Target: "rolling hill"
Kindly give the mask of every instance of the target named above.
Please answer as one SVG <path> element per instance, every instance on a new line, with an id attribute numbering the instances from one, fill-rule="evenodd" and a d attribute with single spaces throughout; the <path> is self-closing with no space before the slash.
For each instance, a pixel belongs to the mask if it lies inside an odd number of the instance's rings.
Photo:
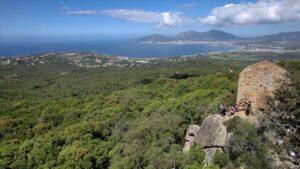
<path id="1" fill-rule="evenodd" d="M 287 32 L 276 34 L 268 35 L 260 37 L 254 38 L 254 40 L 265 41 L 269 41 L 269 42 L 273 41 L 277 41 L 278 43 L 278 41 L 293 42 L 300 42 L 300 31 L 295 31 L 297 32 Z"/>

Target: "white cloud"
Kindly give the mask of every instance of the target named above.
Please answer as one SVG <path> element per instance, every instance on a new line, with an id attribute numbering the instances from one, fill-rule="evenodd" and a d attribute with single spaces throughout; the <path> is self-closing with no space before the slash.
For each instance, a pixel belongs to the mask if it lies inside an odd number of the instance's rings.
<path id="1" fill-rule="evenodd" d="M 139 22 L 155 23 L 156 22 L 161 18 L 160 14 L 156 12 L 147 11 L 132 9 L 113 9 L 111 10 L 107 10 L 101 11 L 102 14 L 108 16 L 116 18 L 122 19 Z"/>
<path id="2" fill-rule="evenodd" d="M 198 4 L 194 3 L 189 3 L 185 4 L 179 5 L 180 8 L 190 9 L 194 8 L 198 6 Z"/>
<path id="3" fill-rule="evenodd" d="M 100 14 L 99 11 L 93 10 L 73 10 L 69 7 L 67 6 L 63 6 L 65 7 L 61 7 L 60 10 L 65 13 L 69 14 L 80 15 L 98 15 Z"/>
<path id="4" fill-rule="evenodd" d="M 78 15 L 100 15 L 127 20 L 137 22 L 151 23 L 157 25 L 157 27 L 170 27 L 179 25 L 190 24 L 196 22 L 200 22 L 196 19 L 193 19 L 185 17 L 184 17 L 182 13 L 178 12 L 159 12 L 147 11 L 135 9 L 122 9 L 100 10 L 101 11 L 93 10 L 72 10 L 68 8 L 64 9 L 66 10 L 62 10 L 64 13 Z"/>
<path id="5" fill-rule="evenodd" d="M 77 11 L 67 11 L 65 12 L 69 14 L 80 15 L 99 15 L 100 13 L 98 11 L 94 10 L 79 10 Z"/>
<path id="6" fill-rule="evenodd" d="M 231 4 L 227 4 L 222 7 L 217 7 L 212 10 L 209 15 L 203 18 L 199 18 L 202 24 L 211 25 L 231 25 L 235 24 L 239 25 L 250 24 L 278 23 L 281 22 L 296 21 L 300 21 L 300 0 L 261 0 L 255 3 L 248 2 L 250 3 Z"/>

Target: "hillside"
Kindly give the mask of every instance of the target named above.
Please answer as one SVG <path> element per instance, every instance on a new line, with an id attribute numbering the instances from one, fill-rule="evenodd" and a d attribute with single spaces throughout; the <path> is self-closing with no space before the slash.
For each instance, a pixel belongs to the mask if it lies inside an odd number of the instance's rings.
<path id="1" fill-rule="evenodd" d="M 254 41 L 257 44 L 264 45 L 266 44 L 276 46 L 280 46 L 290 50 L 299 49 L 300 47 L 300 31 L 296 32 L 289 32 L 276 34 L 259 37 L 251 39 L 250 41 Z M 250 43 L 253 44 L 253 42 Z"/>
<path id="2" fill-rule="evenodd" d="M 270 35 L 255 38 L 253 39 L 259 41 L 272 42 L 300 42 L 300 31 L 296 31 L 298 32 L 289 32 L 276 34 Z"/>
<path id="3" fill-rule="evenodd" d="M 203 59 L 188 59 L 180 61 L 171 59 L 167 62 L 163 61 L 159 63 L 142 66 L 122 67 L 117 66 L 105 67 L 99 67 L 91 69 L 70 64 L 66 62 L 55 62 L 47 64 L 37 64 L 33 65 L 21 64 L 17 66 L 9 65 L 0 65 L 0 131 L 1 135 L 0 144 L 0 168 L 36 168 L 40 167 L 57 168 L 128 168 L 161 167 L 172 168 L 175 157 L 178 165 L 183 166 L 199 162 L 193 160 L 196 156 L 185 156 L 181 152 L 184 141 L 183 137 L 186 128 L 192 119 L 199 120 L 213 111 L 219 103 L 228 101 L 231 105 L 234 101 L 234 96 L 237 74 L 246 62 L 239 64 L 235 62 L 214 61 Z M 228 71 L 233 69 L 235 73 Z"/>
<path id="4" fill-rule="evenodd" d="M 238 78 L 239 73 L 247 66 L 254 63 L 253 61 L 213 60 L 206 57 L 198 58 L 173 58 L 150 61 L 146 64 L 138 60 L 132 61 L 124 58 L 118 61 L 118 57 L 100 56 L 91 53 L 47 53 L 33 57 L 27 57 L 1 60 L 0 75 L 0 168 L 109 168 L 113 169 L 126 168 L 195 168 L 203 168 L 204 150 L 193 148 L 187 153 L 183 153 L 185 131 L 191 123 L 200 123 L 208 116 L 216 113 L 219 104 L 232 105 L 236 102 Z M 226 157 L 228 164 L 237 165 L 243 164 L 254 169 L 266 164 L 264 160 L 259 154 L 263 149 L 251 155 L 252 162 L 247 161 L 242 150 L 236 153 L 241 159 L 234 156 Z M 299 80 L 299 61 L 280 63 Z M 217 161 L 212 167 L 217 168 L 225 164 Z M 238 148 L 245 143 L 235 144 Z M 86 66 L 96 64 L 101 66 Z"/>

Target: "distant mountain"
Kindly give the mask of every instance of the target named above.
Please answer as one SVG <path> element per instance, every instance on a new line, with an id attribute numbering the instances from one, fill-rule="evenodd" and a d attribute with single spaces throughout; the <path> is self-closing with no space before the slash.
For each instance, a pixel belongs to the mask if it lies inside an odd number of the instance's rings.
<path id="1" fill-rule="evenodd" d="M 274 47 L 277 48 L 282 48 L 291 50 L 300 49 L 300 31 L 294 32 L 279 33 L 277 34 L 263 36 L 252 38 L 245 38 L 241 37 L 225 32 L 217 30 L 212 30 L 205 32 L 189 31 L 180 33 L 175 36 L 171 37 L 166 36 L 157 34 L 155 34 L 137 39 L 138 42 L 151 42 L 156 43 L 165 42 L 177 44 L 192 43 L 200 43 L 215 44 L 230 45 L 234 44 L 239 46 L 248 47 L 252 50 L 254 48 L 262 48 L 269 49 Z"/>
<path id="2" fill-rule="evenodd" d="M 212 30 L 205 32 L 189 31 L 180 33 L 173 37 L 163 36 L 165 35 L 154 34 L 149 36 L 138 38 L 137 41 L 142 42 L 160 42 L 179 41 L 233 41 L 245 39 L 235 35 L 221 31 L 217 30 Z"/>
<path id="3" fill-rule="evenodd" d="M 166 36 L 158 34 L 154 34 L 152 35 L 143 37 L 136 39 L 136 41 L 141 42 L 165 42 L 173 40 L 173 38 Z"/>
<path id="4" fill-rule="evenodd" d="M 202 33 L 195 31 L 191 30 L 193 31 L 188 31 L 177 34 L 175 38 L 178 40 L 197 40 L 199 36 L 200 38 L 201 34 Z"/>
<path id="5" fill-rule="evenodd" d="M 148 41 L 155 42 L 159 42 L 180 41 L 208 41 L 206 42 L 215 41 L 230 41 L 261 42 L 265 42 L 269 43 L 278 42 L 295 42 L 300 43 L 300 31 L 296 32 L 291 32 L 281 33 L 270 35 L 262 36 L 254 38 L 245 38 L 234 35 L 223 31 L 215 30 L 211 30 L 205 32 L 189 31 L 180 33 L 173 37 L 164 36 L 164 35 L 155 34 L 137 39 L 140 42 L 144 42 Z"/>
<path id="6" fill-rule="evenodd" d="M 217 30 L 212 30 L 205 32 L 189 31 L 181 33 L 180 33 L 176 36 L 176 40 L 180 40 L 197 41 L 232 41 L 239 40 L 243 39 L 243 38 L 236 36 L 232 34 Z"/>
<path id="7" fill-rule="evenodd" d="M 258 41 L 275 42 L 280 42 L 278 41 L 287 42 L 300 42 L 300 31 L 296 31 L 298 32 L 287 32 L 283 33 L 275 34 L 254 38 L 254 40 Z"/>

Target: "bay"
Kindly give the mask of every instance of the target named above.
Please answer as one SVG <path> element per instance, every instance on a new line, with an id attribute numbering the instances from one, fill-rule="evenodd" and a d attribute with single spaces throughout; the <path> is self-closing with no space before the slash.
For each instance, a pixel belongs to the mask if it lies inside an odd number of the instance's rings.
<path id="1" fill-rule="evenodd" d="M 238 48 L 233 46 L 218 46 L 199 44 L 186 44 L 182 45 L 166 44 L 146 44 L 140 43 L 130 40 L 98 40 L 96 41 L 79 41 L 41 42 L 0 42 L 0 56 L 9 57 L 18 56 L 22 56 L 36 54 L 46 52 L 95 52 L 99 54 L 105 54 L 117 56 L 125 56 L 133 58 L 140 57 L 138 58 L 151 57 L 170 57 L 186 55 L 190 55 L 200 53 L 216 52 L 221 51 L 226 51 Z"/>

